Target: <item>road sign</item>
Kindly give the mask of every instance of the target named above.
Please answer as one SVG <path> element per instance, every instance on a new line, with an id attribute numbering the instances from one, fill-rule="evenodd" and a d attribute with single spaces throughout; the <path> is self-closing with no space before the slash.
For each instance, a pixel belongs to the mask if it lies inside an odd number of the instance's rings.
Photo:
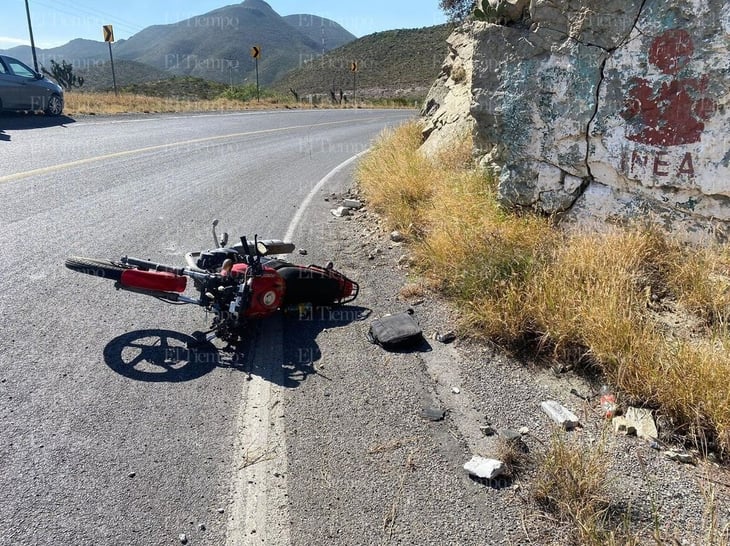
<path id="1" fill-rule="evenodd" d="M 357 72 L 358 70 L 358 63 L 355 61 L 354 60 L 351 64 L 350 70 L 353 72 Z"/>
<path id="2" fill-rule="evenodd" d="M 104 25 L 103 27 L 103 31 L 104 41 L 107 42 L 111 43 L 115 41 L 114 39 L 113 26 L 111 25 Z"/>
<path id="3" fill-rule="evenodd" d="M 253 46 L 251 49 L 251 56 L 255 59 L 259 59 L 261 54 L 261 47 L 259 46 Z"/>

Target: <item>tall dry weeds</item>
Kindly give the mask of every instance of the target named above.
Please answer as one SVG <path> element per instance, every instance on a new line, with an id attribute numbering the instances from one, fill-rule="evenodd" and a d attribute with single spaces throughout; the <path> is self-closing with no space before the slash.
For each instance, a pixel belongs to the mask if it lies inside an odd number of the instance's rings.
<path id="1" fill-rule="evenodd" d="M 495 182 L 482 172 L 465 166 L 471 147 L 468 141 L 441 157 L 427 158 L 418 153 L 422 135 L 414 122 L 385 135 L 361 164 L 357 175 L 368 201 L 387 218 L 391 227 L 408 230 L 413 236 L 418 268 L 459 305 L 463 319 L 463 328 L 475 336 L 485 336 L 509 348 L 529 347 L 556 360 L 592 364 L 624 393 L 660 409 L 701 448 L 712 443 L 721 454 L 730 455 L 730 373 L 730 332 L 727 327 L 730 312 L 730 250 L 726 247 L 698 249 L 675 243 L 655 230 L 638 227 L 608 229 L 602 233 L 563 233 L 539 215 L 507 213 L 497 203 Z M 689 313 L 701 327 L 691 335 L 658 320 L 671 307 Z"/>

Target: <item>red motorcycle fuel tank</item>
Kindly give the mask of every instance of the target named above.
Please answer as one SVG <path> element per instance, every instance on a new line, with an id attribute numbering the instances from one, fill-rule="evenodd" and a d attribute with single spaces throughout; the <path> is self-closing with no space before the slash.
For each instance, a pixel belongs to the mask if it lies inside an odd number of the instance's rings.
<path id="1" fill-rule="evenodd" d="M 122 272 L 120 280 L 120 284 L 125 287 L 166 292 L 176 292 L 181 293 L 185 291 L 187 282 L 187 277 L 175 275 L 171 273 L 154 271 L 146 271 L 135 269 L 127 269 Z"/>
<path id="2" fill-rule="evenodd" d="M 268 267 L 264 267 L 262 276 L 253 277 L 251 281 L 251 304 L 247 310 L 243 313 L 245 317 L 252 318 L 262 318 L 272 314 L 281 307 L 284 297 L 286 287 L 284 279 L 272 268 Z M 234 264 L 231 271 L 233 275 L 244 275 L 248 266 L 245 264 Z"/>

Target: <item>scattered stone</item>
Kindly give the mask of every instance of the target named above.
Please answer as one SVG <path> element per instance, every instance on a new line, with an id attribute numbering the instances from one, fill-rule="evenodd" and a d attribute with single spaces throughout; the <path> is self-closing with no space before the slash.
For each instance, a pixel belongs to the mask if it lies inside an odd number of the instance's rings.
<path id="1" fill-rule="evenodd" d="M 403 254 L 397 261 L 397 265 L 400 266 L 409 265 L 411 259 L 409 255 L 407 254 Z"/>
<path id="2" fill-rule="evenodd" d="M 542 410 L 556 423 L 566 430 L 571 430 L 582 425 L 581 424 L 576 415 L 555 401 L 549 400 L 541 403 Z"/>
<path id="3" fill-rule="evenodd" d="M 401 232 L 397 231 L 393 231 L 390 235 L 390 240 L 395 243 L 399 243 L 404 242 L 405 238 Z"/>
<path id="4" fill-rule="evenodd" d="M 218 508 L 217 511 L 219 514 L 223 514 L 225 511 L 225 509 L 223 508 Z"/>
<path id="5" fill-rule="evenodd" d="M 128 477 L 130 478 L 134 478 L 136 476 L 136 472 L 132 472 L 134 471 L 130 472 L 129 471 Z"/>
<path id="6" fill-rule="evenodd" d="M 524 436 L 524 435 L 528 435 L 530 433 L 530 429 L 528 427 L 524 426 L 519 429 L 519 433 Z"/>
<path id="7" fill-rule="evenodd" d="M 373 260 L 375 259 L 375 255 L 371 253 L 371 254 L 368 255 L 368 260 Z"/>
<path id="8" fill-rule="evenodd" d="M 350 215 L 350 210 L 347 208 L 343 207 L 339 207 L 335 209 L 331 209 L 331 213 L 336 217 L 340 218 L 342 217 L 346 217 Z"/>
<path id="9" fill-rule="evenodd" d="M 685 451 L 673 450 L 669 450 L 662 453 L 670 460 L 686 464 L 696 465 L 697 461 L 695 457 L 690 453 Z"/>
<path id="10" fill-rule="evenodd" d="M 473 456 L 471 460 L 466 463 L 463 468 L 472 476 L 482 479 L 491 480 L 502 474 L 504 470 L 504 465 L 502 461 L 484 458 L 479 456 Z"/>
<path id="11" fill-rule="evenodd" d="M 305 249 L 299 249 L 299 254 L 303 256 L 304 256 L 308 255 L 308 251 Z"/>
<path id="12" fill-rule="evenodd" d="M 356 199 L 345 199 L 342 204 L 345 208 L 352 209 L 359 209 L 363 206 L 362 202 Z"/>
<path id="13" fill-rule="evenodd" d="M 424 407 L 421 412 L 421 415 L 423 418 L 433 422 L 438 422 L 444 420 L 446 415 L 446 411 L 441 409 L 429 407 Z"/>
<path id="14" fill-rule="evenodd" d="M 453 332 L 448 332 L 444 334 L 440 334 L 436 336 L 436 340 L 444 344 L 448 344 L 451 343 L 456 340 L 456 334 Z"/>
<path id="15" fill-rule="evenodd" d="M 514 441 L 521 440 L 521 433 L 510 429 L 501 429 L 498 435 L 507 441 Z"/>
<path id="16" fill-rule="evenodd" d="M 627 435 L 636 435 L 637 433 L 636 427 L 624 416 L 617 416 L 612 419 L 612 423 L 615 433 L 621 433 Z"/>
<path id="17" fill-rule="evenodd" d="M 200 532 L 204 532 L 207 529 L 205 524 L 201 523 L 198 525 L 198 529 Z"/>
<path id="18" fill-rule="evenodd" d="M 455 394 L 460 394 L 461 391 L 460 390 L 458 387 L 452 387 L 452 393 Z"/>
<path id="19" fill-rule="evenodd" d="M 658 432 L 651 411 L 646 409 L 633 407 L 629 407 L 626 412 L 625 417 L 629 424 L 634 427 L 636 435 L 640 438 L 647 440 L 656 440 L 658 437 Z"/>
<path id="20" fill-rule="evenodd" d="M 183 533 L 179 535 L 179 539 L 180 543 L 184 545 L 188 543 L 188 539 L 186 535 L 186 534 Z"/>
<path id="21" fill-rule="evenodd" d="M 486 426 L 481 426 L 479 427 L 481 432 L 486 436 L 491 437 L 489 436 L 493 436 L 498 433 L 497 432 L 491 425 L 484 425 Z"/>

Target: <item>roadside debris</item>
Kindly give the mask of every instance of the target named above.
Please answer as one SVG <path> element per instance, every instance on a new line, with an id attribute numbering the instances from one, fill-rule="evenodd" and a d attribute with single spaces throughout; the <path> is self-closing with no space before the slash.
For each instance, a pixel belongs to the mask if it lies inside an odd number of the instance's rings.
<path id="1" fill-rule="evenodd" d="M 456 340 L 456 334 L 450 331 L 444 334 L 439 334 L 438 332 L 435 334 L 434 339 L 439 342 L 445 344 L 449 344 Z"/>
<path id="2" fill-rule="evenodd" d="M 509 442 L 521 441 L 522 433 L 509 429 L 500 429 L 499 434 L 500 437 Z"/>
<path id="3" fill-rule="evenodd" d="M 433 422 L 439 422 L 444 420 L 446 415 L 446 411 L 438 408 L 428 407 L 424 407 L 421 412 L 421 415 L 423 418 Z"/>
<path id="4" fill-rule="evenodd" d="M 397 231 L 393 231 L 390 235 L 390 238 L 391 242 L 398 243 L 402 243 L 405 239 L 405 238 L 401 232 L 396 230 Z"/>
<path id="5" fill-rule="evenodd" d="M 492 427 L 492 426 L 488 424 L 489 425 L 479 426 L 480 430 L 484 435 L 488 437 L 493 436 L 497 434 L 497 430 Z"/>
<path id="6" fill-rule="evenodd" d="M 685 464 L 697 465 L 697 460 L 694 455 L 686 451 L 674 450 L 673 448 L 672 450 L 663 451 L 664 456 L 673 461 L 679 462 Z"/>
<path id="7" fill-rule="evenodd" d="M 577 416 L 557 402 L 555 401 L 549 400 L 541 403 L 542 410 L 556 423 L 566 430 L 570 430 L 581 426 Z"/>
<path id="8" fill-rule="evenodd" d="M 617 408 L 616 397 L 611 388 L 607 385 L 603 385 L 600 390 L 600 404 L 603 415 L 607 419 L 613 418 L 616 414 Z"/>
<path id="9" fill-rule="evenodd" d="M 622 433 L 628 435 L 635 435 L 640 438 L 650 441 L 654 441 L 659 437 L 657 428 L 650 410 L 633 407 L 629 407 L 623 416 L 614 417 L 612 422 L 615 433 Z"/>
<path id="10" fill-rule="evenodd" d="M 489 459 L 478 456 L 473 456 L 471 460 L 466 463 L 463 468 L 472 476 L 482 479 L 491 480 L 501 475 L 504 471 L 504 466 L 503 462 L 495 459 Z"/>
<path id="11" fill-rule="evenodd" d="M 349 209 L 345 207 L 341 206 L 339 207 L 330 211 L 334 216 L 339 218 L 344 217 L 346 217 L 350 215 L 350 209 Z"/>
<path id="12" fill-rule="evenodd" d="M 181 544 L 185 545 L 189 542 L 188 541 L 186 534 L 183 533 L 179 535 L 179 540 Z"/>
<path id="13" fill-rule="evenodd" d="M 359 209 L 363 206 L 362 202 L 356 199 L 344 199 L 342 205 L 347 208 L 350 209 Z"/>
<path id="14" fill-rule="evenodd" d="M 308 251 L 305 249 L 299 249 L 299 251 L 298 251 L 300 255 L 304 256 L 308 255 Z"/>
<path id="15" fill-rule="evenodd" d="M 584 401 L 588 401 L 590 400 L 590 396 L 584 396 L 578 392 L 575 388 L 571 388 L 570 393 Z"/>
<path id="16" fill-rule="evenodd" d="M 650 410 L 633 407 L 629 407 L 625 415 L 625 419 L 635 427 L 637 436 L 640 438 L 648 440 L 655 440 L 659 437 L 657 428 Z"/>
<path id="17" fill-rule="evenodd" d="M 627 436 L 636 435 L 637 433 L 636 427 L 631 423 L 623 416 L 617 416 L 612 419 L 612 423 L 615 433 L 621 433 L 627 435 Z"/>

